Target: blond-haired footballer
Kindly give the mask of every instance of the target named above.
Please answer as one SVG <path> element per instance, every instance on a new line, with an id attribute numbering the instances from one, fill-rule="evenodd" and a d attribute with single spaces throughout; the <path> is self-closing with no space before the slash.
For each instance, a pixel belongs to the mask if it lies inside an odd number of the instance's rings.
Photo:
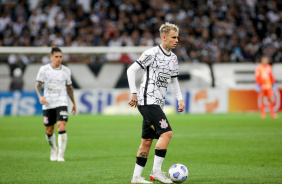
<path id="1" fill-rule="evenodd" d="M 163 111 L 168 84 L 170 84 L 173 91 L 178 101 L 178 111 L 182 112 L 185 107 L 177 78 L 179 74 L 178 69 L 178 60 L 176 55 L 171 50 L 175 48 L 178 42 L 179 28 L 174 24 L 166 23 L 160 26 L 160 30 L 161 44 L 145 51 L 136 62 L 129 67 L 127 71 L 129 85 L 131 93 L 131 98 L 129 104 L 132 107 L 137 107 L 143 117 L 142 134 L 141 144 L 137 153 L 136 162 L 134 171 L 131 183 L 153 183 L 140 176 L 146 164 L 149 152 L 154 139 L 158 139 L 158 140 L 155 146 L 155 154 L 153 168 L 149 179 L 159 181 L 163 183 L 172 183 L 172 181 L 165 176 L 161 169 L 162 163 L 164 160 L 167 150 L 168 145 L 172 136 L 172 130 L 169 122 Z M 140 88 L 137 96 L 137 91 L 135 83 L 135 74 L 139 69 L 143 69 L 144 73 Z"/>

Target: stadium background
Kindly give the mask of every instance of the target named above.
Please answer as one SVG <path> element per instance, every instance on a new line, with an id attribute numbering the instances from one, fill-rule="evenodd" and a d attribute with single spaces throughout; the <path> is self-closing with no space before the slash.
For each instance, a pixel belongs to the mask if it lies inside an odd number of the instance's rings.
<path id="1" fill-rule="evenodd" d="M 161 24 L 166 21 L 172 22 L 180 26 L 179 44 L 174 51 L 178 57 L 180 65 L 180 82 L 187 108 L 184 112 L 199 113 L 213 112 L 217 113 L 255 111 L 259 110 L 256 99 L 254 79 L 254 70 L 260 55 L 265 54 L 271 56 L 278 88 L 275 93 L 276 101 L 276 111 L 281 110 L 281 95 L 282 79 L 280 74 L 281 68 L 281 11 L 282 2 L 273 0 L 267 1 L 246 0 L 232 1 L 215 0 L 167 1 L 135 1 L 131 0 L 117 1 L 94 0 L 60 1 L 56 0 L 46 1 L 42 0 L 10 1 L 2 0 L 0 8 L 0 37 L 1 89 L 0 98 L 1 104 L 0 115 L 26 115 L 41 114 L 40 106 L 33 90 L 36 73 L 40 65 L 50 62 L 47 52 L 32 53 L 33 47 L 42 47 L 60 46 L 65 54 L 64 63 L 72 69 L 76 98 L 79 113 L 102 113 L 107 106 L 112 105 L 125 110 L 126 102 L 129 98 L 126 71 L 127 67 L 138 58 L 141 52 L 150 47 L 160 43 L 158 30 Z M 20 68 L 22 72 L 20 76 L 24 83 L 21 91 L 14 92 L 10 85 L 16 68 Z M 64 52 L 67 48 L 87 47 L 88 52 L 83 54 L 76 53 L 75 48 L 70 52 Z M 176 108 L 176 101 L 170 93 L 166 104 Z M 120 48 L 122 51 L 110 53 L 106 51 L 107 47 Z M 20 53 L 23 48 L 30 49 L 30 53 Z M 130 52 L 133 47 L 139 47 L 138 52 Z M 103 49 L 100 53 L 93 54 L 99 47 Z M 7 47 L 9 52 L 3 51 Z M 132 111 L 124 110 L 130 114 Z M 114 114 L 119 112 L 114 110 Z"/>
<path id="2" fill-rule="evenodd" d="M 162 170 L 167 171 L 172 164 L 181 163 L 188 167 L 189 176 L 186 183 L 223 184 L 235 184 L 239 183 L 250 184 L 281 184 L 282 159 L 281 92 L 282 94 L 281 10 L 282 2 L 274 0 L 177 0 L 173 1 L 159 0 L 114 0 L 110 1 L 102 0 L 0 0 L 0 183 L 7 184 L 41 183 L 48 184 L 106 183 L 111 184 L 129 183 L 132 175 L 137 147 L 140 143 L 140 130 L 142 118 L 135 109 L 128 107 L 129 92 L 126 75 L 126 70 L 144 50 L 160 43 L 158 28 L 167 20 L 180 26 L 179 44 L 174 51 L 179 58 L 180 74 L 179 79 L 186 107 L 185 112 L 173 114 L 176 108 L 176 99 L 169 90 L 166 103 L 168 118 L 173 128 L 173 136 Z M 68 144 L 64 163 L 49 162 L 49 148 L 45 139 L 45 131 L 42 121 L 42 111 L 34 90 L 36 74 L 40 66 L 49 62 L 48 55 L 53 45 L 60 46 L 64 53 L 64 64 L 71 68 L 75 91 L 75 96 L 79 115 L 71 116 L 67 124 Z M 263 54 L 267 54 L 272 58 L 273 72 L 278 84 L 275 93 L 275 110 L 280 111 L 278 120 L 267 116 L 265 120 L 260 118 L 254 80 L 254 71 L 259 62 L 258 57 Z M 152 150 L 142 175 L 147 179 L 151 171 L 154 155 Z M 15 86 L 10 87 L 11 81 L 18 81 Z M 137 74 L 137 79 L 141 79 L 142 71 Z M 107 114 L 127 114 L 125 116 Z"/>

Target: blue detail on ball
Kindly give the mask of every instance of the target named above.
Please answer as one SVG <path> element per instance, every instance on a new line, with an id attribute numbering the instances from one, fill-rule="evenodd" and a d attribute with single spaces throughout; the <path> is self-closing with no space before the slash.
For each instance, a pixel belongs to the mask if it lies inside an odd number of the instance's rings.
<path id="1" fill-rule="evenodd" d="M 177 172 L 173 174 L 173 178 L 178 179 L 178 178 L 180 174 L 181 173 Z"/>
<path id="2" fill-rule="evenodd" d="M 185 167 L 186 166 L 181 166 L 180 169 L 182 169 L 185 174 L 187 171 Z"/>
<path id="3" fill-rule="evenodd" d="M 183 176 L 181 180 L 184 182 L 187 178 L 187 176 L 184 176 L 184 178 Z"/>
<path id="4" fill-rule="evenodd" d="M 175 164 L 171 166 L 170 169 L 176 168 L 177 166 L 177 164 Z"/>

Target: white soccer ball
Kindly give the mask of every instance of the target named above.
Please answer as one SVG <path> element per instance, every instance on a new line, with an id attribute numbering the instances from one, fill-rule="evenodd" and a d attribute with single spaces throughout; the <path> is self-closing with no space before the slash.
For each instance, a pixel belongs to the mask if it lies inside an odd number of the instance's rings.
<path id="1" fill-rule="evenodd" d="M 182 164 L 175 164 L 171 166 L 168 173 L 169 173 L 169 177 L 173 182 L 177 183 L 181 183 L 185 181 L 188 177 L 188 171 L 187 167 Z"/>

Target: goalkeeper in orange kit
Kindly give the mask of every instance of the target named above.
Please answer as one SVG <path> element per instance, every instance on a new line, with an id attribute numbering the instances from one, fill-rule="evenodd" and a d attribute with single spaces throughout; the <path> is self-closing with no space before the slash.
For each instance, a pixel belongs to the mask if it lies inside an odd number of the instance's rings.
<path id="1" fill-rule="evenodd" d="M 262 56 L 261 59 L 261 63 L 256 69 L 255 74 L 255 78 L 257 85 L 257 89 L 259 101 L 261 109 L 261 118 L 265 118 L 266 114 L 265 113 L 265 105 L 262 98 L 267 97 L 268 103 L 269 101 L 270 114 L 272 118 L 278 118 L 274 111 L 273 93 L 273 89 L 275 86 L 275 80 L 272 73 L 272 67 L 269 63 L 270 58 L 266 56 Z"/>

